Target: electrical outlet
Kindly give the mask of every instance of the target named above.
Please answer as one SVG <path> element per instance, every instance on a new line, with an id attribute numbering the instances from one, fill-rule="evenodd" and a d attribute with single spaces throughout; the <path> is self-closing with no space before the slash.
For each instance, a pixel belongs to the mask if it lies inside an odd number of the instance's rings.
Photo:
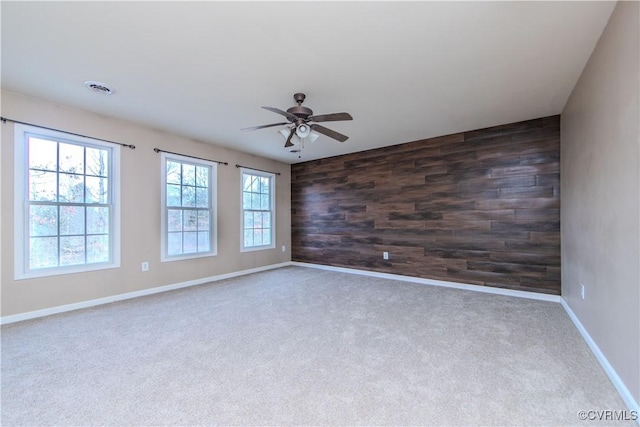
<path id="1" fill-rule="evenodd" d="M 149 271 L 149 262 L 142 262 L 141 267 L 142 271 Z"/>
<path id="2" fill-rule="evenodd" d="M 585 298 L 585 288 L 584 284 L 581 283 L 581 299 L 584 300 Z"/>
<path id="3" fill-rule="evenodd" d="M 282 252 L 286 252 L 286 246 L 284 245 L 283 244 L 281 248 Z"/>
<path id="4" fill-rule="evenodd" d="M 387 252 L 383 252 L 383 259 L 385 260 L 389 260 L 389 253 Z"/>

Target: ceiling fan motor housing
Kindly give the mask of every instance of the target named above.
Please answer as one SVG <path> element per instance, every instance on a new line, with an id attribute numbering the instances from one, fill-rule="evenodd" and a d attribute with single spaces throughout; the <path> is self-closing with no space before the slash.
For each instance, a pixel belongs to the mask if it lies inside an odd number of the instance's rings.
<path id="1" fill-rule="evenodd" d="M 312 115 L 313 115 L 313 111 L 309 108 L 300 105 L 296 106 L 295 106 L 288 109 L 287 112 L 296 116 L 303 119 L 306 119 Z"/>

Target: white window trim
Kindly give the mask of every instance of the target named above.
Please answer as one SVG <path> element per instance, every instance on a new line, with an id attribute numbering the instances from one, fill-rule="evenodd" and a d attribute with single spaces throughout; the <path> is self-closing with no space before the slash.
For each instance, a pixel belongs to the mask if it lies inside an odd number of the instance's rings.
<path id="1" fill-rule="evenodd" d="M 14 128 L 14 279 L 19 280 L 109 269 L 120 268 L 120 146 L 86 137 L 71 135 L 63 132 L 15 123 Z M 111 189 L 112 204 L 110 237 L 111 245 L 111 262 L 54 267 L 32 270 L 28 270 L 28 246 L 26 242 L 29 226 L 26 213 L 26 208 L 28 204 L 28 148 L 25 138 L 28 133 L 39 135 L 49 139 L 53 138 L 59 142 L 81 143 L 93 146 L 108 148 L 112 150 L 110 183 Z"/>
<path id="2" fill-rule="evenodd" d="M 218 239 L 217 224 L 217 163 L 215 162 L 188 157 L 169 153 L 161 152 L 161 262 L 169 262 L 217 256 L 217 243 Z M 210 217 L 211 221 L 210 225 L 213 236 L 211 244 L 211 250 L 208 252 L 194 253 L 172 256 L 167 256 L 166 213 L 166 165 L 167 159 L 173 159 L 178 161 L 204 165 L 212 167 L 210 177 L 210 192 L 209 197 L 212 203 L 212 209 Z"/>
<path id="3" fill-rule="evenodd" d="M 276 177 L 275 173 L 266 172 L 248 168 L 240 168 L 240 252 L 248 252 L 272 249 L 276 247 Z M 243 195 L 244 190 L 243 181 L 243 177 L 244 173 L 271 178 L 271 190 L 270 209 L 272 214 L 271 229 L 271 245 L 267 245 L 248 247 L 244 247 L 244 218 Z"/>

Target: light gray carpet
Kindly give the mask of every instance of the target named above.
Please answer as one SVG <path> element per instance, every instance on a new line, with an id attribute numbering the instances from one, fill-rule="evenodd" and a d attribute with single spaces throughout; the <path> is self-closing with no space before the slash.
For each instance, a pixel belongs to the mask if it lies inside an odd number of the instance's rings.
<path id="1" fill-rule="evenodd" d="M 5 326 L 2 330 L 2 425 L 207 425 L 218 424 L 303 425 L 580 425 L 578 410 L 625 409 L 623 402 L 559 304 L 420 285 L 300 267 L 289 267 L 181 290 Z"/>

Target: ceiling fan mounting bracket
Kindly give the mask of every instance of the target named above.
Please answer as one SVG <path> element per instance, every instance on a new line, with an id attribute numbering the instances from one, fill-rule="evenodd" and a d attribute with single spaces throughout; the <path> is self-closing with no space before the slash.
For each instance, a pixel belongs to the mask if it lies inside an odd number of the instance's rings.
<path id="1" fill-rule="evenodd" d="M 307 96 L 303 93 L 296 93 L 293 95 L 294 99 L 298 105 L 301 105 L 304 101 L 306 97 Z"/>

